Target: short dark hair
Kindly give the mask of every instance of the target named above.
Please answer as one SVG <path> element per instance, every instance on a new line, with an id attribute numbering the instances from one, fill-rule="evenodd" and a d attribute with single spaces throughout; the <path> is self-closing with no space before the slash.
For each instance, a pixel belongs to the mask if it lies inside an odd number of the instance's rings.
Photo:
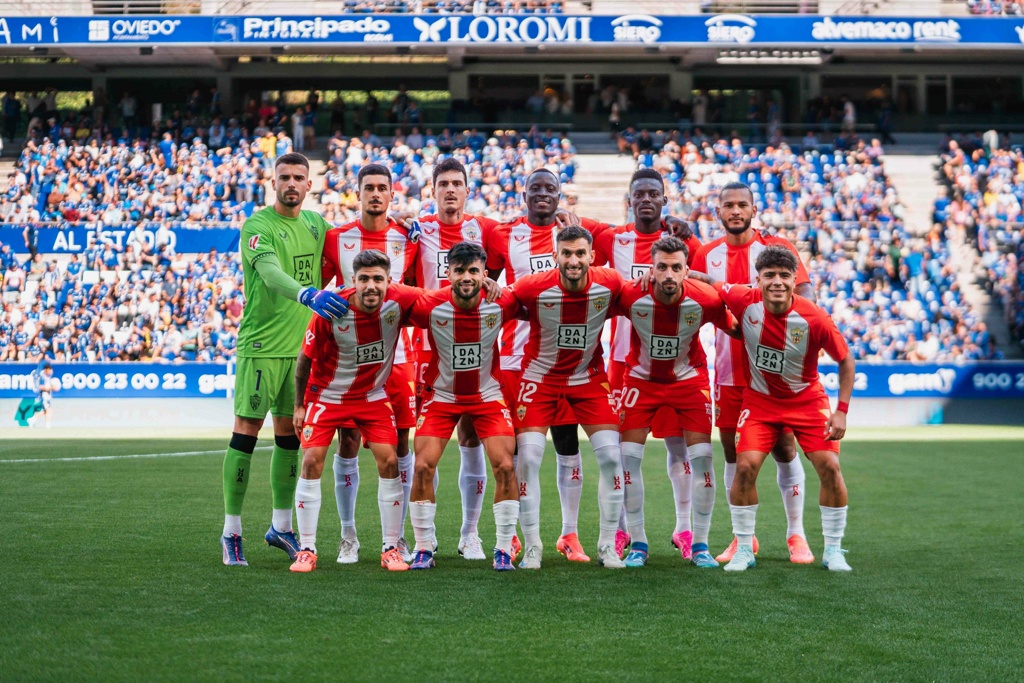
<path id="1" fill-rule="evenodd" d="M 593 237 L 591 233 L 583 227 L 570 225 L 562 229 L 557 233 L 556 242 L 564 242 L 575 241 L 581 239 L 585 239 L 589 245 L 593 245 Z"/>
<path id="2" fill-rule="evenodd" d="M 744 190 L 751 195 L 750 196 L 752 201 L 754 196 L 752 189 L 744 183 L 737 181 L 727 183 L 724 187 L 722 187 L 719 193 L 719 197 L 728 191 L 739 190 Z"/>
<path id="3" fill-rule="evenodd" d="M 538 173 L 545 173 L 549 174 L 560 184 L 560 180 L 559 175 L 547 167 L 542 166 L 537 168 L 528 174 L 526 178 L 527 180 L 534 175 Z"/>
<path id="4" fill-rule="evenodd" d="M 659 239 L 651 245 L 651 249 L 652 263 L 655 255 L 658 253 L 672 254 L 673 253 L 682 252 L 685 258 L 689 258 L 689 250 L 687 244 L 682 240 L 674 236 L 666 236 Z"/>
<path id="5" fill-rule="evenodd" d="M 389 187 L 391 186 L 392 178 L 390 170 L 382 164 L 373 163 L 362 167 L 357 174 L 357 187 L 361 188 L 363 179 L 367 176 L 372 176 L 379 175 L 387 177 Z"/>
<path id="6" fill-rule="evenodd" d="M 463 241 L 452 246 L 449 251 L 447 259 L 449 266 L 458 265 L 467 266 L 475 262 L 480 261 L 486 264 L 487 258 L 487 252 L 478 244 L 473 242 Z"/>
<path id="7" fill-rule="evenodd" d="M 299 165 L 303 166 L 308 170 L 310 167 L 308 159 L 300 153 L 294 152 L 290 152 L 282 155 L 276 158 L 274 165 L 275 169 L 279 166 L 284 164 L 291 165 Z"/>
<path id="8" fill-rule="evenodd" d="M 769 245 L 760 253 L 755 262 L 755 269 L 759 272 L 766 268 L 783 268 L 795 272 L 798 270 L 798 258 L 791 250 L 781 245 Z"/>
<path id="9" fill-rule="evenodd" d="M 634 172 L 630 179 L 629 185 L 630 189 L 636 181 L 643 179 L 650 179 L 658 181 L 661 185 L 661 186 L 664 193 L 665 186 L 664 179 L 660 172 L 652 168 L 642 168 Z"/>
<path id="10" fill-rule="evenodd" d="M 435 164 L 432 173 L 432 184 L 436 184 L 438 176 L 442 173 L 454 171 L 461 172 L 468 186 L 468 173 L 463 163 L 455 157 L 449 157 Z"/>
<path id="11" fill-rule="evenodd" d="M 361 270 L 376 267 L 383 267 L 386 272 L 390 273 L 391 265 L 391 261 L 389 257 L 381 251 L 373 249 L 367 249 L 358 253 L 353 260 L 353 274 L 357 273 Z"/>

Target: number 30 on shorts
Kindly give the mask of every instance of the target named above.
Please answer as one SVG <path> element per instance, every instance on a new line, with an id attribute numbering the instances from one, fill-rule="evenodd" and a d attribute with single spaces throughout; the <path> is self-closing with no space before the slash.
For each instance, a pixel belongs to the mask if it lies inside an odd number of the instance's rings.
<path id="1" fill-rule="evenodd" d="M 526 382 L 521 384 L 518 400 L 519 403 L 528 403 L 532 402 L 532 397 L 538 388 L 538 384 L 531 382 Z"/>
<path id="2" fill-rule="evenodd" d="M 737 427 L 743 427 L 746 421 L 750 415 L 750 409 L 744 409 L 739 412 L 737 423 Z"/>
<path id="3" fill-rule="evenodd" d="M 639 389 L 635 387 L 621 390 L 619 398 L 620 406 L 620 410 L 622 407 L 629 408 L 634 408 L 639 397 Z"/>
<path id="4" fill-rule="evenodd" d="M 313 402 L 307 403 L 307 406 L 304 421 L 313 424 L 317 424 L 318 420 L 326 409 L 324 404 Z"/>

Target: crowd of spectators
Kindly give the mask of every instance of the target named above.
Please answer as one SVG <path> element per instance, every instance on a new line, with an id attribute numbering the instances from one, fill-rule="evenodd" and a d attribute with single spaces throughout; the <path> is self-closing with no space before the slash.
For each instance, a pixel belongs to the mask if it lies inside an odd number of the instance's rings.
<path id="1" fill-rule="evenodd" d="M 1017 16 L 1024 15 L 1024 0 L 967 0 L 967 6 L 970 13 L 976 15 L 998 16 L 1003 15 Z"/>
<path id="2" fill-rule="evenodd" d="M 10 245 L 0 245 L 0 264 L 4 269 L 2 311 L 0 315 L 0 362 L 87 362 L 154 361 L 171 363 L 189 361 L 225 362 L 234 358 L 243 305 L 241 265 L 236 254 L 219 254 L 215 251 L 187 258 L 180 254 L 148 259 L 130 247 L 108 259 L 110 244 L 98 250 L 93 243 L 83 256 L 74 255 L 67 261 L 47 260 L 39 253 L 31 260 L 28 273 L 10 251 Z"/>
<path id="3" fill-rule="evenodd" d="M 459 13 L 480 15 L 485 14 L 525 14 L 534 13 L 547 14 L 564 12 L 564 3 L 560 0 L 344 0 L 344 11 L 351 13 L 438 13 L 446 14 Z"/>
<path id="4" fill-rule="evenodd" d="M 1008 139 L 994 131 L 944 141 L 937 166 L 944 185 L 934 203 L 933 220 L 937 227 L 956 240 L 971 245 L 978 255 L 977 280 L 1000 302 L 1011 337 L 1020 343 L 1024 339 L 1024 275 L 1019 266 L 1024 253 L 1024 207 L 1024 153 L 1019 146 L 1010 148 Z"/>
<path id="5" fill-rule="evenodd" d="M 837 321 L 857 359 L 957 362 L 995 357 L 996 353 L 992 338 L 962 294 L 943 233 L 936 230 L 925 236 L 910 235 L 903 223 L 904 208 L 885 171 L 883 148 L 879 141 L 852 140 L 844 150 L 831 145 L 807 145 L 797 151 L 784 144 L 747 146 L 739 138 L 711 140 L 698 133 L 690 138 L 673 135 L 650 146 L 642 142 L 637 165 L 659 169 L 666 178 L 669 200 L 666 211 L 695 220 L 703 242 L 721 234 L 714 208 L 720 187 L 737 180 L 751 186 L 758 210 L 757 225 L 790 240 L 803 252 L 819 301 Z"/>

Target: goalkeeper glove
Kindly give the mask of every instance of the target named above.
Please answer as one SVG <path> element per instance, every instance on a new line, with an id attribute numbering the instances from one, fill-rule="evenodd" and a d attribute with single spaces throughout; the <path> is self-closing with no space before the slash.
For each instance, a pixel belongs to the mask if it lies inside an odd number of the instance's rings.
<path id="1" fill-rule="evenodd" d="M 301 291 L 297 298 L 298 302 L 309 308 L 315 313 L 325 319 L 330 320 L 342 317 L 349 311 L 349 302 L 330 290 L 318 290 L 314 287 L 310 287 Z"/>

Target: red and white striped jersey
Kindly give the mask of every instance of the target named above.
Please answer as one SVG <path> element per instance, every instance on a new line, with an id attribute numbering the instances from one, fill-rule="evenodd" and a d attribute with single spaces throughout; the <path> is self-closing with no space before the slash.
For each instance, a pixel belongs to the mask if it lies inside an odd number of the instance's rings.
<path id="1" fill-rule="evenodd" d="M 756 259 L 767 246 L 776 245 L 784 246 L 797 255 L 798 267 L 795 284 L 800 285 L 810 281 L 803 263 L 792 244 L 785 239 L 767 235 L 752 229 L 753 239 L 743 246 L 729 246 L 724 236 L 701 246 L 691 265 L 694 270 L 705 273 L 716 281 L 737 285 L 756 286 L 757 276 L 755 265 Z M 743 343 L 719 330 L 716 334 L 715 384 L 726 386 L 747 386 L 749 382 L 749 370 L 746 364 Z"/>
<path id="2" fill-rule="evenodd" d="M 740 319 L 744 338 L 743 344 L 750 369 L 749 388 L 762 394 L 781 399 L 793 398 L 808 390 L 824 391 L 819 381 L 818 368 L 819 353 L 822 349 L 837 362 L 842 362 L 848 354 L 847 343 L 828 314 L 824 310 L 805 298 L 796 295 L 789 311 L 779 316 L 766 310 L 761 291 L 747 286 L 716 283 L 715 288 L 735 316 Z"/>
<path id="3" fill-rule="evenodd" d="M 353 260 L 362 250 L 375 249 L 385 253 L 391 260 L 391 275 L 393 283 L 402 283 L 415 276 L 415 263 L 418 251 L 417 244 L 410 241 L 407 229 L 389 219 L 386 230 L 376 232 L 366 231 L 358 219 L 327 231 L 323 252 L 322 278 L 325 284 L 335 279 L 336 287 L 352 287 L 354 282 Z M 394 363 L 399 364 L 413 361 L 411 336 L 407 330 L 402 333 L 402 342 L 396 352 Z"/>
<path id="4" fill-rule="evenodd" d="M 630 376 L 655 383 L 672 383 L 703 377 L 706 381 L 708 376 L 706 356 L 699 335 L 701 326 L 708 323 L 727 328 L 732 324 L 723 300 L 711 286 L 692 280 L 687 280 L 683 283 L 681 299 L 673 305 L 659 303 L 651 293 L 642 291 L 640 287 L 628 283 L 620 295 L 616 307 L 631 323 L 630 348 L 626 363 Z"/>
<path id="5" fill-rule="evenodd" d="M 430 215 L 417 219 L 422 231 L 418 243 L 418 257 L 416 261 L 416 282 L 418 286 L 433 290 L 437 290 L 450 285 L 447 275 L 447 255 L 451 247 L 460 242 L 466 241 L 485 246 L 492 230 L 498 225 L 497 221 L 485 217 L 466 214 L 460 224 L 445 224 L 435 215 Z"/>
<path id="6" fill-rule="evenodd" d="M 455 306 L 450 286 L 440 290 L 429 292 L 416 303 L 410 315 L 412 324 L 425 329 L 431 352 L 423 378 L 425 385 L 434 390 L 434 400 L 444 403 L 475 403 L 503 400 L 500 378 L 498 342 L 503 322 L 515 319 L 520 304 L 506 291 L 494 303 L 489 303 L 482 297 L 477 306 L 470 310 Z"/>
<path id="7" fill-rule="evenodd" d="M 631 280 L 646 273 L 652 265 L 651 247 L 655 242 L 668 234 L 667 232 L 644 233 L 637 230 L 634 223 L 614 227 L 598 224 L 592 227 L 585 224 L 594 234 L 595 266 L 607 266 L 613 268 L 626 280 Z M 628 318 L 617 315 L 612 321 L 611 361 L 624 362 L 630 350 L 630 324 Z M 692 263 L 697 249 L 702 246 L 695 236 L 686 241 L 688 249 L 688 265 Z"/>
<path id="8" fill-rule="evenodd" d="M 602 329 L 613 305 L 626 283 L 615 271 L 607 268 L 593 267 L 588 270 L 586 287 L 580 292 L 565 291 L 560 282 L 560 274 L 557 269 L 524 277 L 508 290 L 527 311 L 529 318 L 529 336 L 522 363 L 522 379 L 557 386 L 573 386 L 587 383 L 592 376 L 605 373 L 601 340 Z"/>
<path id="9" fill-rule="evenodd" d="M 526 276 L 556 269 L 555 256 L 555 238 L 559 229 L 557 225 L 537 226 L 530 224 L 524 216 L 500 225 L 490 232 L 485 248 L 488 254 L 488 270 L 503 270 L 506 284 L 511 285 Z M 529 323 L 525 321 L 509 322 L 503 331 L 501 346 L 501 368 L 507 370 L 520 370 L 529 334 Z"/>
<path id="10" fill-rule="evenodd" d="M 336 404 L 357 401 L 372 401 L 386 398 L 384 387 L 394 362 L 396 348 L 410 311 L 424 290 L 393 283 L 388 288 L 384 302 L 376 313 L 362 313 L 354 305 L 344 317 L 331 322 L 315 314 L 307 328 L 303 348 L 303 353 L 313 361 L 306 391 L 319 395 L 319 402 Z M 355 289 L 349 287 L 339 294 L 350 301 L 354 297 Z"/>

